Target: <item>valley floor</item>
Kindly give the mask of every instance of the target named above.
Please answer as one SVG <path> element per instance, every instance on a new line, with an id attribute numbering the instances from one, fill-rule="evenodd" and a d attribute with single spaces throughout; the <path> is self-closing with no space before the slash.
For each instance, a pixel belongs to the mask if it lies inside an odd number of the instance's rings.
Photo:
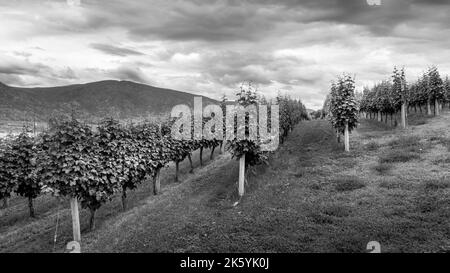
<path id="1" fill-rule="evenodd" d="M 237 199 L 238 162 L 226 155 L 217 155 L 215 160 L 189 174 L 186 161 L 182 167 L 182 183 L 173 183 L 173 168 L 166 169 L 163 181 L 163 194 L 151 197 L 151 186 L 148 182 L 130 196 L 130 210 L 120 212 L 120 197 L 100 209 L 96 231 L 82 233 L 82 250 L 88 252 L 364 252 L 369 241 L 380 241 L 382 252 L 450 252 L 450 113 L 446 112 L 441 116 L 429 119 L 412 115 L 410 127 L 404 131 L 370 120 L 362 120 L 360 126 L 351 136 L 351 153 L 345 153 L 341 144 L 337 143 L 329 123 L 324 120 L 302 122 L 291 134 L 286 142 L 271 157 L 269 166 L 258 166 L 249 178 L 246 194 L 237 206 L 233 206 Z M 70 215 L 67 202 L 62 203 L 47 195 L 37 200 L 38 220 L 31 220 L 26 217 L 26 201 L 16 198 L 9 209 L 0 211 L 0 252 L 60 252 L 71 237 Z M 87 213 L 82 212 L 83 227 L 87 227 Z M 56 245 L 53 239 L 58 225 Z"/>

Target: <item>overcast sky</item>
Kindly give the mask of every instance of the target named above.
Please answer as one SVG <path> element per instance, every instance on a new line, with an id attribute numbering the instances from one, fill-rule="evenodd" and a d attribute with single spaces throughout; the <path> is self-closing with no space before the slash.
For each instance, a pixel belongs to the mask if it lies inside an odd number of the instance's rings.
<path id="1" fill-rule="evenodd" d="M 111 79 L 129 80 L 219 98 L 225 93 L 231 98 L 242 81 L 254 81 L 262 94 L 272 98 L 280 91 L 302 100 L 309 108 L 320 108 L 331 82 L 339 73 L 346 72 L 356 75 L 358 89 L 389 77 L 394 65 L 407 67 L 408 80 L 412 81 L 431 64 L 437 64 L 442 74 L 450 73 L 450 6 L 446 0 L 382 0 L 381 6 L 369 6 L 366 0 L 197 0 L 183 1 L 161 0 L 56 0 L 48 1 L 26 0 L 0 0 L 0 81 L 13 86 L 51 86 Z"/>

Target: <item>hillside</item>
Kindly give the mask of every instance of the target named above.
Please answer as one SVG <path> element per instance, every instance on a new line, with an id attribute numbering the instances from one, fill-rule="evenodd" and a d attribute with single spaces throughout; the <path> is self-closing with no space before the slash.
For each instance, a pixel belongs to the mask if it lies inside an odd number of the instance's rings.
<path id="1" fill-rule="evenodd" d="M 112 116 L 120 119 L 129 118 L 140 118 L 169 112 L 174 105 L 183 104 L 193 105 L 193 94 L 126 81 L 109 80 L 97 82 L 56 87 L 25 88 L 13 87 L 0 83 L 0 120 L 18 121 L 31 120 L 34 116 L 37 120 L 46 121 L 52 114 L 76 112 L 85 118 L 99 118 L 107 116 Z M 215 103 L 215 101 L 204 97 L 204 103 Z"/>

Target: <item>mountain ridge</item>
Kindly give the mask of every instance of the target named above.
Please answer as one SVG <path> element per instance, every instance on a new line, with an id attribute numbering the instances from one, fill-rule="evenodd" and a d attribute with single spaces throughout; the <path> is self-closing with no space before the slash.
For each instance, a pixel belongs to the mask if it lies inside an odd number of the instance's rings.
<path id="1" fill-rule="evenodd" d="M 54 115 L 72 113 L 76 113 L 86 119 L 97 119 L 111 116 L 119 119 L 144 118 L 151 116 L 156 116 L 169 113 L 173 106 L 180 104 L 186 104 L 193 107 L 193 97 L 200 96 L 192 93 L 157 87 L 130 81 L 104 80 L 93 82 L 51 87 L 34 87 L 30 88 L 9 86 L 0 82 L 0 120 L 26 120 L 35 119 L 45 121 Z M 219 103 L 215 100 L 201 95 L 206 104 L 213 103 Z"/>

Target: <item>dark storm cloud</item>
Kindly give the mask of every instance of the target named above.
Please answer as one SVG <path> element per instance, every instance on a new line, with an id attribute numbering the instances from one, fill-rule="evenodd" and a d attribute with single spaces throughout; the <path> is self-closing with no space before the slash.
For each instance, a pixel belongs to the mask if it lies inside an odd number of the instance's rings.
<path id="1" fill-rule="evenodd" d="M 450 24 L 448 17 L 442 18 L 442 11 L 446 16 L 450 10 L 447 1 L 441 0 L 382 0 L 382 6 L 369 6 L 366 0 L 224 0 L 201 1 L 195 0 L 176 0 L 172 1 L 160 0 L 143 1 L 131 0 L 126 3 L 118 0 L 112 0 L 107 2 L 99 0 L 84 0 L 78 11 L 84 15 L 71 17 L 58 13 L 49 13 L 36 24 L 32 26 L 40 30 L 33 33 L 47 33 L 56 34 L 92 32 L 119 27 L 126 31 L 132 39 L 141 41 L 146 40 L 200 41 L 213 42 L 238 41 L 257 41 L 269 36 L 276 38 L 283 36 L 285 30 L 282 24 L 307 24 L 320 22 L 325 23 L 342 23 L 366 27 L 375 35 L 390 35 L 397 25 L 409 23 L 438 24 L 442 28 L 449 28 Z M 134 54 L 124 49 L 109 45 L 100 44 L 95 46 L 106 53 L 123 55 Z M 23 15 L 13 15 L 19 19 Z M 61 3 L 55 0 L 48 3 Z"/>
<path id="2" fill-rule="evenodd" d="M 107 54 L 112 55 L 125 57 L 124 56 L 136 55 L 138 56 L 140 55 L 144 55 L 143 53 L 130 49 L 127 48 L 114 46 L 105 44 L 98 43 L 94 43 L 90 45 L 90 46 L 95 49 Z"/>
<path id="3" fill-rule="evenodd" d="M 441 0 L 382 0 L 382 6 L 369 6 L 366 0 L 217 0 L 208 1 L 188 0 L 176 0 L 172 1 L 160 0 L 142 1 L 134 0 L 126 1 L 112 0 L 107 2 L 100 0 L 85 0 L 77 10 L 82 16 L 71 17 L 60 13 L 49 13 L 32 27 L 40 30 L 27 34 L 44 33 L 55 34 L 95 32 L 116 27 L 122 28 L 135 40 L 161 39 L 179 41 L 186 41 L 190 40 L 214 42 L 233 41 L 255 41 L 264 39 L 268 35 L 275 37 L 282 37 L 284 29 L 279 26 L 290 23 L 305 24 L 321 22 L 340 23 L 365 26 L 375 35 L 389 35 L 396 26 L 406 23 L 436 23 L 442 28 L 448 28 L 450 24 L 448 16 L 441 18 L 442 13 L 435 14 L 437 10 L 448 14 L 449 8 L 447 1 Z M 134 54 L 126 49 L 117 48 L 113 46 L 101 44 L 96 48 L 110 54 Z M 55 0 L 32 4 L 41 7 L 50 3 L 62 3 Z M 10 15 L 17 19 L 27 20 L 27 14 Z M 15 1 L 14 5 L 25 7 L 25 1 Z M 7 7 L 14 4 L 6 2 Z"/>
<path id="4" fill-rule="evenodd" d="M 112 1 L 107 4 L 96 2 L 87 9 L 91 8 L 87 22 L 82 20 L 82 26 L 97 29 L 102 27 L 119 26 L 124 27 L 133 39 L 142 40 L 147 38 L 183 41 L 189 40 L 212 41 L 252 41 L 264 39 L 265 35 L 271 34 L 275 37 L 282 35 L 283 29 L 276 28 L 281 24 L 290 23 L 306 24 L 316 22 L 326 22 L 352 24 L 366 27 L 376 35 L 388 35 L 397 25 L 405 23 L 419 21 L 423 23 L 439 23 L 442 27 L 449 28 L 449 19 L 444 22 L 424 7 L 439 6 L 444 9 L 448 9 L 446 1 L 436 0 L 432 1 L 416 0 L 383 0 L 382 6 L 369 6 L 365 0 L 276 0 L 211 1 L 160 1 L 154 0 L 152 5 L 138 1 L 134 1 L 125 7 L 116 1 Z"/>

